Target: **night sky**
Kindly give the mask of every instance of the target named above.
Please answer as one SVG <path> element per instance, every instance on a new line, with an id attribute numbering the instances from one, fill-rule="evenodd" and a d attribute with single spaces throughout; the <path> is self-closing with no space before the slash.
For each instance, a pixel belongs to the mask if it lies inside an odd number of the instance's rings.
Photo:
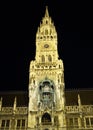
<path id="1" fill-rule="evenodd" d="M 93 18 L 91 3 L 77 2 L 70 2 L 72 1 L 66 2 L 65 0 L 53 1 L 49 2 L 42 0 L 39 0 L 28 3 L 12 3 L 12 7 L 9 3 L 4 4 L 4 8 L 2 9 L 1 24 L 1 33 L 2 31 L 1 37 L 2 39 L 0 45 L 0 91 L 20 90 L 20 91 L 24 90 L 28 91 L 29 68 L 30 60 L 34 60 L 35 54 L 35 39 L 37 28 L 39 25 L 45 12 L 45 6 L 47 5 L 48 7 L 50 16 L 51 16 L 57 31 L 58 35 L 58 48 L 59 56 L 62 60 L 63 58 L 64 68 L 65 88 L 68 89 L 82 89 L 87 88 L 85 89 L 92 88 L 93 90 L 93 46 L 92 48 L 93 40 L 93 23 L 92 16 Z"/>

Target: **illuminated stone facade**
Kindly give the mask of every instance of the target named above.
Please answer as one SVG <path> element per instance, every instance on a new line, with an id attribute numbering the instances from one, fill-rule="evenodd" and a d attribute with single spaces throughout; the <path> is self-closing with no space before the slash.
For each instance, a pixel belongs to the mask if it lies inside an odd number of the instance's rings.
<path id="1" fill-rule="evenodd" d="M 79 130 L 77 129 L 84 130 L 92 130 L 93 128 L 93 90 L 85 91 L 87 90 L 73 90 L 69 91 L 65 90 L 64 75 L 64 69 L 63 62 L 60 58 L 59 60 L 57 45 L 58 45 L 57 34 L 55 27 L 50 16 L 49 17 L 48 9 L 46 6 L 45 16 L 43 17 L 39 27 L 38 28 L 36 35 L 36 53 L 35 60 L 31 61 L 29 71 L 29 91 L 27 92 L 16 92 L 4 93 L 0 93 L 0 130 Z M 87 94 L 88 99 L 84 98 Z"/>
<path id="2" fill-rule="evenodd" d="M 51 17 L 49 17 L 48 9 L 46 8 L 45 16 L 43 18 L 39 28 L 38 28 L 36 36 L 36 52 L 35 61 L 31 61 L 30 65 L 29 78 L 29 102 L 28 121 L 28 128 L 34 128 L 35 126 L 43 130 L 44 128 L 44 126 L 49 125 L 49 127 L 53 126 L 55 122 L 58 123 L 59 127 L 65 127 L 65 118 L 64 109 L 65 105 L 64 86 L 64 69 L 62 60 L 58 58 L 57 44 L 57 33 L 54 25 L 51 19 Z M 33 120 L 30 119 L 34 118 L 33 119 Z"/>

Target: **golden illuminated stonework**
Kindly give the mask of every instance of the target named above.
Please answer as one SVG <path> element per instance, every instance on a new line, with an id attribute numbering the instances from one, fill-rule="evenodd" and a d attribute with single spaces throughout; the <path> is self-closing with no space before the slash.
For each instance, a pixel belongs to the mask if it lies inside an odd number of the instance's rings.
<path id="1" fill-rule="evenodd" d="M 63 61 L 59 58 L 58 53 L 58 42 L 56 29 L 50 16 L 49 17 L 48 9 L 46 6 L 45 16 L 43 17 L 39 27 L 38 27 L 36 35 L 36 49 L 35 60 L 34 60 L 30 62 L 29 73 L 29 83 L 28 92 L 20 92 L 16 91 L 12 92 L 0 92 L 0 130 L 93 130 L 93 91 L 92 89 L 82 90 L 78 90 L 74 89 L 70 90 L 65 90 L 64 75 L 64 70 Z"/>
<path id="2" fill-rule="evenodd" d="M 36 35 L 36 53 L 35 60 L 30 62 L 29 77 L 29 104 L 28 123 L 28 128 L 35 128 L 35 126 L 43 130 L 45 128 L 49 128 L 53 127 L 54 129 L 54 125 L 56 122 L 55 130 L 56 128 L 57 127 L 61 127 L 59 128 L 65 127 L 65 122 L 64 124 L 65 118 L 64 109 L 65 105 L 64 82 L 64 69 L 63 62 L 62 60 L 58 58 L 58 54 L 57 45 L 58 44 L 57 37 L 57 33 L 54 25 L 50 16 L 49 17 L 48 9 L 46 6 L 45 16 L 43 17 L 39 27 L 38 28 Z"/>

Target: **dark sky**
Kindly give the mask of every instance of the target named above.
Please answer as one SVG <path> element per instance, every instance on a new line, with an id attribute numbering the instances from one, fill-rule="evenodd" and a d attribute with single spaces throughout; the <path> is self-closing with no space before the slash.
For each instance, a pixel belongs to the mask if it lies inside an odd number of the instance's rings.
<path id="1" fill-rule="evenodd" d="M 0 91 L 20 90 L 28 90 L 29 67 L 29 65 L 30 61 L 34 59 L 35 55 L 35 38 L 36 32 L 41 20 L 44 15 L 45 11 L 45 6 L 47 5 L 49 9 L 49 13 L 53 20 L 58 34 L 58 48 L 59 56 L 62 60 L 63 58 L 64 65 L 65 85 L 66 89 L 72 89 L 87 88 L 93 88 L 93 46 L 92 48 L 93 40 L 93 29 L 92 10 L 91 3 L 83 2 L 82 3 L 78 2 L 71 1 L 67 2 L 64 0 L 55 1 L 48 2 L 43 0 L 39 1 L 38 0 L 30 3 L 12 3 L 12 7 L 9 3 L 4 4 L 4 6 L 2 10 L 1 21 L 1 30 L 2 34 L 1 35 L 2 39 L 0 45 Z"/>

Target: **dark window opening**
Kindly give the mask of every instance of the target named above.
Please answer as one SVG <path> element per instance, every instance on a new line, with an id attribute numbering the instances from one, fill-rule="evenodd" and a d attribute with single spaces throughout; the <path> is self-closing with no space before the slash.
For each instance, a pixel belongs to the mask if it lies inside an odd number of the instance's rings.
<path id="1" fill-rule="evenodd" d="M 6 123 L 6 127 L 9 127 L 10 121 L 11 120 L 7 120 Z"/>
<path id="2" fill-rule="evenodd" d="M 20 127 L 21 123 L 21 120 L 17 120 L 17 127 Z"/>
<path id="3" fill-rule="evenodd" d="M 22 123 L 22 127 L 25 127 L 25 120 L 23 118 Z"/>
<path id="4" fill-rule="evenodd" d="M 2 120 L 2 122 L 1 126 L 4 127 L 5 125 L 5 120 Z"/>

